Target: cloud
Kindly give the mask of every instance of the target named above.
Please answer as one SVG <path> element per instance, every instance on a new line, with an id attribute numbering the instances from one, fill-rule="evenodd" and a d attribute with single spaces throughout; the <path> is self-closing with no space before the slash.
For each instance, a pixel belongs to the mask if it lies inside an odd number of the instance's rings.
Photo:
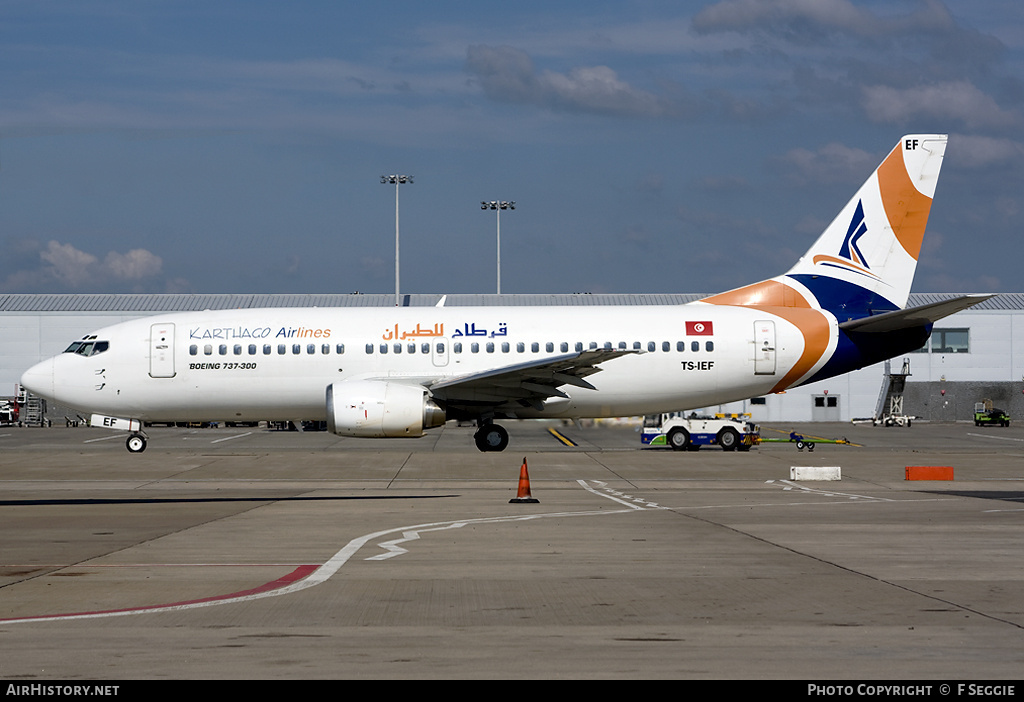
<path id="1" fill-rule="evenodd" d="M 859 182 L 872 172 L 879 162 L 879 156 L 860 149 L 848 147 L 837 142 L 831 142 L 814 151 L 803 148 L 792 149 L 779 159 L 782 168 L 792 180 L 802 183 L 836 183 Z"/>
<path id="2" fill-rule="evenodd" d="M 697 32 L 736 31 L 743 32 L 768 28 L 783 31 L 792 36 L 800 35 L 807 37 L 820 36 L 822 30 L 840 30 L 865 36 L 880 33 L 880 23 L 873 15 L 852 5 L 848 0 L 725 0 L 702 9 L 694 16 L 693 27 Z"/>
<path id="3" fill-rule="evenodd" d="M 1024 146 L 1021 142 L 1003 138 L 995 138 L 973 135 L 957 135 L 950 136 L 946 157 L 963 168 L 987 168 L 997 166 L 1012 166 L 1024 160 Z"/>
<path id="4" fill-rule="evenodd" d="M 45 248 L 40 247 L 38 253 L 39 266 L 9 273 L 2 286 L 2 290 L 22 292 L 37 290 L 49 292 L 84 292 L 117 289 L 134 292 L 154 292 L 172 289 L 178 292 L 188 287 L 187 281 L 180 279 L 165 282 L 161 257 L 145 249 L 134 249 L 125 253 L 109 252 L 102 261 L 95 255 L 81 250 L 71 244 L 49 241 Z"/>
<path id="5" fill-rule="evenodd" d="M 945 121 L 952 119 L 958 120 L 970 128 L 1001 128 L 1019 125 L 1021 120 L 1018 113 L 1003 110 L 993 99 L 967 81 L 954 81 L 902 89 L 880 85 L 863 87 L 863 107 L 869 118 L 876 122 L 905 123 L 913 119 L 926 118 Z"/>
<path id="6" fill-rule="evenodd" d="M 550 109 L 617 116 L 640 117 L 670 117 L 676 109 L 666 101 L 651 93 L 633 87 L 621 79 L 614 70 L 606 66 L 591 66 L 574 68 L 565 74 L 546 70 L 538 72 L 529 56 L 524 52 L 508 46 L 495 47 L 476 45 L 468 47 L 466 65 L 467 70 L 481 86 L 487 96 L 497 101 L 539 105 Z"/>
<path id="7" fill-rule="evenodd" d="M 964 36 L 977 34 L 959 27 L 943 3 L 938 0 L 923 0 L 913 12 L 880 16 L 858 6 L 849 0 L 724 0 L 702 9 L 693 17 L 693 28 L 699 33 L 731 31 L 743 33 L 756 32 L 779 35 L 792 42 L 800 44 L 827 44 L 831 37 L 838 34 L 854 37 L 874 43 L 880 41 L 905 38 L 908 34 L 938 37 L 954 35 Z"/>

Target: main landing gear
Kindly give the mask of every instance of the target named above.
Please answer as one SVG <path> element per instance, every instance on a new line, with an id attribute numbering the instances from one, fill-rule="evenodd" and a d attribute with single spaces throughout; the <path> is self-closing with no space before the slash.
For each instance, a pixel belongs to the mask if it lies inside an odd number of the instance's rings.
<path id="1" fill-rule="evenodd" d="M 129 452 L 134 453 L 141 453 L 147 448 L 147 438 L 144 434 L 138 433 L 133 433 L 126 439 L 126 447 Z"/>
<path id="2" fill-rule="evenodd" d="M 509 441 L 509 436 L 507 431 L 502 426 L 489 422 L 480 426 L 474 436 L 475 442 L 478 449 L 483 452 L 498 451 L 502 451 L 507 448 Z"/>

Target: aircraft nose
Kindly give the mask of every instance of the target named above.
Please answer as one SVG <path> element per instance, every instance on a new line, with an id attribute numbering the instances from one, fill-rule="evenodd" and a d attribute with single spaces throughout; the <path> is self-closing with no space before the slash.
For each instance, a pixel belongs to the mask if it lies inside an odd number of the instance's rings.
<path id="1" fill-rule="evenodd" d="M 21 379 L 21 385 L 33 394 L 49 398 L 53 398 L 54 384 L 54 359 L 50 358 L 35 365 L 24 372 Z"/>

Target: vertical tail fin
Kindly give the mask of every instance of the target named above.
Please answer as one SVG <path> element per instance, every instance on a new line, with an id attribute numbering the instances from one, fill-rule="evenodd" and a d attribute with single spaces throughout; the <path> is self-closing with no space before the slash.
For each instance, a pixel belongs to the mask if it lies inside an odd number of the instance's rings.
<path id="1" fill-rule="evenodd" d="M 882 311 L 903 309 L 908 298 L 947 141 L 947 135 L 920 134 L 904 136 L 796 265 L 783 276 L 709 298 L 707 303 L 821 308 L 833 313 L 841 321 L 863 317 Z"/>

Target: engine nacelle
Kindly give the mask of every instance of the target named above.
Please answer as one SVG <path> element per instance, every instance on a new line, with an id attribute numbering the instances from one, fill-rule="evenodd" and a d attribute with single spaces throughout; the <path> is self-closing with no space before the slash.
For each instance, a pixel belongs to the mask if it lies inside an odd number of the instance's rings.
<path id="1" fill-rule="evenodd" d="M 328 429 L 337 435 L 360 437 L 421 437 L 424 429 L 442 425 L 446 421 L 445 412 L 429 398 L 425 387 L 388 381 L 344 381 L 327 386 L 326 394 Z"/>

